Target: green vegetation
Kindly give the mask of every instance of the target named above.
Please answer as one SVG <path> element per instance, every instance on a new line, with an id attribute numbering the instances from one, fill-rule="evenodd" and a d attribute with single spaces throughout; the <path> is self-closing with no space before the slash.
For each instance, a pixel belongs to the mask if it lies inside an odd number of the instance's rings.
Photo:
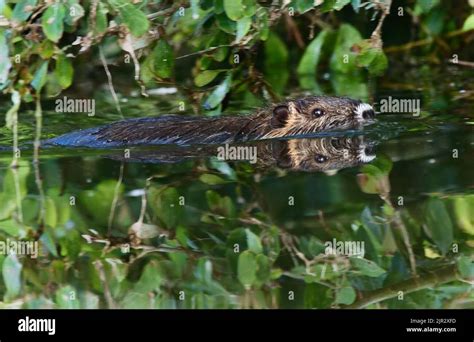
<path id="1" fill-rule="evenodd" d="M 21 151 L 22 157 L 0 154 L 0 241 L 38 241 L 40 249 L 39 257 L 9 255 L 0 251 L 0 308 L 364 308 L 473 308 L 474 195 L 472 191 L 472 161 L 464 155 L 473 133 L 468 129 L 453 132 L 445 142 L 450 150 L 434 150 L 450 161 L 430 169 L 424 154 L 411 164 L 402 152 L 417 154 L 416 144 L 395 146 L 393 154 L 402 155 L 400 164 L 390 159 L 390 146 L 371 163 L 334 176 L 293 174 L 280 170 L 260 170 L 249 164 L 210 160 L 188 161 L 173 165 L 142 166 L 101 159 L 98 151 L 51 151 Z M 380 80 L 386 82 L 380 88 L 411 92 L 423 87 L 427 103 L 421 116 L 428 121 L 404 126 L 410 137 L 420 137 L 441 123 L 458 124 L 449 114 L 455 98 L 471 105 L 473 91 L 458 92 L 464 81 L 446 82 L 446 89 L 424 79 L 441 65 L 471 63 L 473 54 L 469 47 L 474 27 L 473 1 L 403 1 L 398 7 L 388 1 L 324 0 L 263 1 L 249 0 L 133 1 L 128 0 L 0 1 L 0 80 L 7 127 L 0 130 L 0 137 L 13 135 L 15 155 L 18 142 L 39 140 L 44 129 L 57 113 L 48 113 L 49 101 L 65 94 L 99 96 L 99 112 L 116 112 L 102 103 L 118 105 L 124 117 L 153 115 L 157 98 L 123 101 L 132 88 L 144 95 L 152 88 L 177 87 L 179 95 L 162 101 L 178 112 L 178 103 L 185 102 L 187 110 L 206 115 L 218 115 L 229 108 L 246 108 L 306 91 L 315 94 L 327 93 L 369 99 Z M 363 257 L 332 255 L 327 242 L 362 241 L 366 249 Z M 97 84 L 106 83 L 114 96 L 104 101 L 87 80 L 91 79 Z M 87 117 L 60 120 L 74 123 L 58 129 L 81 128 Z M 473 114 L 467 109 L 456 112 L 472 126 Z M 453 145 L 460 150 L 461 159 L 451 159 Z M 394 134 L 396 126 L 386 125 L 384 135 Z M 414 64 L 421 72 L 412 74 L 405 69 Z M 397 73 L 396 80 L 382 77 Z M 444 116 L 434 117 L 433 113 L 442 110 Z M 402 84 L 400 77 L 412 79 Z"/>
<path id="2" fill-rule="evenodd" d="M 394 25 L 388 26 L 387 40 L 406 44 L 383 49 L 382 28 L 391 4 L 390 0 L 369 2 L 294 0 L 289 2 L 245 0 L 141 1 L 80 1 L 76 0 L 50 1 L 19 0 L 13 3 L 0 1 L 0 48 L 3 57 L 0 64 L 0 90 L 12 94 L 18 92 L 23 102 L 30 102 L 41 93 L 52 98 L 73 85 L 73 81 L 90 66 L 89 61 L 105 61 L 128 71 L 145 94 L 145 86 L 152 87 L 158 84 L 176 84 L 186 92 L 192 92 L 194 101 L 213 113 L 221 111 L 224 98 L 231 93 L 233 98 L 279 98 L 293 77 L 297 76 L 302 89 L 321 92 L 317 80 L 321 78 L 321 70 L 331 71 L 333 91 L 339 94 L 367 98 L 366 80 L 368 75 L 381 75 L 388 68 L 387 52 L 397 53 L 414 48 L 435 64 L 452 57 L 466 43 L 464 34 L 473 28 L 474 14 L 468 15 L 469 4 L 435 0 L 409 1 L 391 9 Z M 400 42 L 398 30 L 408 37 L 416 32 L 410 39 Z M 105 59 L 99 58 L 102 50 Z"/>

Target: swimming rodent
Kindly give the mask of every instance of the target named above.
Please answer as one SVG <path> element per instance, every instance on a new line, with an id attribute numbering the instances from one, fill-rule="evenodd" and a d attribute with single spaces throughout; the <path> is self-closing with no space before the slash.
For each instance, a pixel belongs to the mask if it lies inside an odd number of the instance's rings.
<path id="1" fill-rule="evenodd" d="M 304 171 L 311 172 L 320 171 L 332 173 L 338 170 L 371 162 L 376 157 L 374 151 L 375 143 L 361 136 L 351 137 L 329 137 L 305 139 L 269 140 L 245 143 L 227 144 L 226 151 L 232 151 L 233 155 L 228 155 L 223 160 L 230 162 L 234 161 L 255 164 L 256 168 L 263 169 L 277 167 L 294 171 Z M 160 148 L 144 148 L 131 149 L 125 156 L 121 149 L 107 154 L 103 157 L 128 162 L 151 163 L 176 163 L 199 158 L 219 157 L 222 145 L 195 145 L 186 147 L 172 146 L 164 146 Z"/>
<path id="2" fill-rule="evenodd" d="M 315 96 L 309 96 L 302 98 L 291 100 L 259 109 L 255 113 L 245 116 L 200 117 L 193 116 L 167 115 L 157 117 L 123 120 L 103 126 L 76 131 L 46 141 L 42 144 L 61 146 L 103 148 L 145 145 L 175 144 L 179 145 L 236 143 L 274 138 L 300 136 L 309 133 L 332 130 L 353 129 L 373 122 L 375 115 L 373 108 L 367 103 L 345 97 Z"/>

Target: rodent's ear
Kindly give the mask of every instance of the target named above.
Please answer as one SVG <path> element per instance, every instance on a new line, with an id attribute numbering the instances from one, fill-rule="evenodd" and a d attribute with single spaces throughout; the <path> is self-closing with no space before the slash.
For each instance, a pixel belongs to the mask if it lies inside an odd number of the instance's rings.
<path id="1" fill-rule="evenodd" d="M 291 157 L 289 154 L 289 150 L 287 141 L 286 141 L 277 140 L 272 142 L 272 147 L 273 157 L 275 158 L 277 166 L 281 168 L 286 168 L 284 169 L 291 167 L 292 164 Z"/>
<path id="2" fill-rule="evenodd" d="M 277 128 L 285 126 L 289 116 L 289 109 L 287 105 L 279 105 L 273 109 L 273 114 L 271 122 L 272 127 Z"/>

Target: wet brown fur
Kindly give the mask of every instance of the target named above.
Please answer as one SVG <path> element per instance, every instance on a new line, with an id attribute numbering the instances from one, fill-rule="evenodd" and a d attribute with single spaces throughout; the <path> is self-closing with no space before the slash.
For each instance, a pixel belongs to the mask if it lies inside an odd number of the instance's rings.
<path id="1" fill-rule="evenodd" d="M 144 144 L 198 144 L 242 142 L 272 138 L 298 136 L 314 132 L 341 129 L 356 128 L 361 125 L 361 121 L 357 118 L 355 110 L 361 102 L 350 98 L 321 96 L 312 96 L 299 99 L 286 101 L 282 103 L 257 110 L 254 114 L 246 116 L 228 116 L 207 118 L 203 117 L 190 117 L 175 115 L 163 116 L 158 118 L 125 120 L 107 125 L 92 133 L 95 139 L 107 142 L 118 142 L 123 145 Z M 314 109 L 320 109 L 324 114 L 320 116 L 313 115 Z"/>

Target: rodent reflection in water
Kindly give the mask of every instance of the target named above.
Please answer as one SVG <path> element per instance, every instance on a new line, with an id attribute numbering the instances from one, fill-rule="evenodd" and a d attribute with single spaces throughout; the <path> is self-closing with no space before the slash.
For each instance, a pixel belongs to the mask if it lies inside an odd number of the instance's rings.
<path id="1" fill-rule="evenodd" d="M 175 163 L 190 159 L 216 157 L 220 160 L 232 162 L 244 162 L 255 164 L 257 168 L 269 168 L 276 167 L 289 170 L 313 172 L 321 171 L 330 172 L 367 163 L 375 159 L 374 144 L 361 136 L 353 137 L 330 137 L 306 139 L 272 140 L 241 144 L 210 145 L 202 146 L 178 147 L 151 149 L 131 149 L 126 156 L 122 151 L 112 154 L 106 154 L 107 158 L 129 162 L 156 163 Z"/>

